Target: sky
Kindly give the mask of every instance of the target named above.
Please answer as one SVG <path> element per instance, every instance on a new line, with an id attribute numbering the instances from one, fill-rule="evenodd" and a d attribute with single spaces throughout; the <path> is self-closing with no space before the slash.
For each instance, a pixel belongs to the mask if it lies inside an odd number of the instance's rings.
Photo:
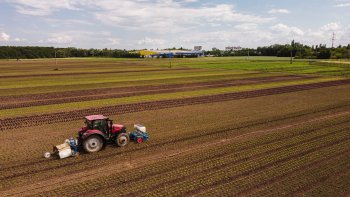
<path id="1" fill-rule="evenodd" d="M 350 0 L 0 0 L 0 45 L 31 46 L 41 46 L 93 48 L 130 49 L 160 49 L 172 47 L 182 47 L 191 49 L 195 46 L 203 46 L 204 49 L 209 50 L 214 47 L 223 49 L 227 46 L 255 47 L 289 43 L 293 40 L 309 45 L 324 44 L 331 47 L 333 31 L 335 35 L 335 45 L 347 45 L 350 41 Z"/>

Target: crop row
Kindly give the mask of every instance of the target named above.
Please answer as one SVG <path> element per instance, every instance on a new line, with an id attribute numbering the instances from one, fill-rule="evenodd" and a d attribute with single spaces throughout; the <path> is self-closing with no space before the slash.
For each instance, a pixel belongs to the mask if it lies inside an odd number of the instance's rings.
<path id="1" fill-rule="evenodd" d="M 280 193 L 285 192 L 295 196 L 314 187 L 314 185 L 322 182 L 330 177 L 335 176 L 340 173 L 344 173 L 344 170 L 349 169 L 350 165 L 350 159 L 347 155 L 349 154 L 349 148 L 345 151 L 341 152 L 338 154 L 333 153 L 333 157 L 338 156 L 327 162 L 322 162 L 316 163 L 312 166 L 306 167 L 299 170 L 293 173 L 292 176 L 285 176 L 283 181 L 276 183 L 273 187 L 269 187 L 268 190 L 269 192 L 272 189 L 276 191 L 275 193 Z M 257 195 L 266 194 L 266 190 L 256 193 Z M 349 147 L 348 143 L 343 149 Z"/>
<path id="2" fill-rule="evenodd" d="M 144 72 L 149 72 L 166 71 L 170 71 L 170 69 L 167 69 L 164 68 L 160 69 L 151 69 L 143 70 L 139 69 L 135 70 L 121 70 L 117 71 L 99 72 L 83 72 L 59 73 L 41 74 L 36 74 L 18 75 L 10 75 L 0 76 L 0 79 L 9 78 L 14 78 L 33 77 L 37 77 L 56 76 L 63 76 L 80 75 L 89 74 L 87 75 L 96 74 L 118 74 L 125 73 Z M 199 68 L 172 68 L 171 71 L 182 70 L 194 70 Z"/>
<path id="3" fill-rule="evenodd" d="M 221 130 L 212 130 L 197 132 L 193 132 L 193 134 L 182 136 L 184 135 L 173 136 L 166 140 L 153 141 L 153 142 L 147 144 L 147 149 L 153 150 L 152 149 L 164 146 L 165 147 L 175 143 L 192 142 L 198 142 L 203 138 L 204 142 L 209 138 L 218 139 L 229 136 L 233 136 L 237 135 L 237 131 L 242 129 L 261 124 L 267 124 L 266 120 L 262 120 L 261 122 L 254 122 L 242 125 L 238 127 L 228 128 Z M 65 161 L 67 160 L 57 161 L 49 161 L 40 159 L 41 160 L 28 163 L 20 166 L 16 165 L 12 165 L 8 168 L 4 167 L 3 169 L 7 169 L 6 173 L 2 174 L 1 179 L 6 179 L 12 177 L 23 176 L 27 174 L 33 175 L 32 174 L 44 171 L 48 172 L 56 169 L 70 166 L 71 167 L 78 164 L 82 169 L 82 163 L 85 160 Z M 98 158 L 93 155 L 84 155 L 89 162 L 84 163 L 89 163 L 96 160 L 100 160 L 104 158 L 108 158 L 112 159 L 115 157 L 120 157 L 121 154 L 126 154 L 141 151 L 139 150 L 144 150 L 144 147 L 134 146 L 129 149 L 125 150 L 117 151 L 109 152 L 107 151 L 100 154 Z M 324 128 L 334 128 L 341 127 L 349 122 L 347 118 L 339 118 L 332 121 L 325 122 L 321 124 L 317 125 L 313 125 L 307 128 L 304 132 L 308 132 L 312 130 Z M 284 117 L 278 117 L 279 119 L 269 121 L 277 121 Z M 250 144 L 253 146 L 258 144 Z"/>
<path id="4" fill-rule="evenodd" d="M 27 166 L 26 169 L 18 168 L 15 166 L 19 164 L 14 163 L 13 168 L 4 170 L 6 174 L 9 170 L 20 173 L 23 169 L 27 175 L 20 176 L 16 178 L 11 178 L 10 181 L 4 180 L 3 183 L 8 185 L 10 183 L 14 180 L 16 185 L 24 183 L 30 179 L 31 180 L 53 177 L 57 176 L 57 174 L 67 174 L 74 173 L 82 171 L 93 168 L 94 166 L 98 167 L 100 163 L 103 166 L 113 163 L 118 159 L 118 163 L 124 162 L 124 158 L 131 154 L 133 155 L 139 153 L 145 152 L 146 151 L 152 153 L 157 152 L 161 149 L 166 149 L 170 147 L 175 143 L 174 146 L 183 147 L 183 137 L 194 134 L 203 134 L 201 133 L 209 131 L 207 130 L 200 131 L 200 127 L 198 131 L 191 131 L 191 133 L 185 133 L 184 135 L 180 135 L 175 138 L 179 137 L 179 141 L 172 142 L 168 140 L 174 137 L 168 137 L 164 138 L 170 143 L 162 144 L 162 140 L 157 137 L 156 141 L 150 141 L 151 145 L 150 147 L 146 146 L 130 146 L 122 150 L 118 149 L 110 148 L 96 155 L 84 155 L 78 159 L 72 158 L 72 159 L 56 161 L 46 160 L 42 160 L 42 162 Z M 223 130 L 218 137 L 212 135 L 206 140 L 218 140 L 223 138 L 226 134 L 224 130 Z M 334 118 L 332 123 L 322 124 L 318 127 L 318 124 L 315 128 L 322 128 L 322 126 L 334 124 L 335 126 L 339 123 L 338 119 Z M 206 142 L 199 141 L 199 136 L 195 137 L 197 138 L 187 139 L 188 142 L 197 143 L 201 144 Z M 229 132 L 226 135 L 231 136 L 235 135 L 240 132 L 236 130 L 237 131 Z M 48 166 L 53 166 L 45 171 L 40 171 L 44 168 L 50 167 Z M 36 159 L 29 159 L 28 161 L 32 162 L 38 160 Z M 121 152 L 125 152 L 128 155 L 123 155 Z M 31 169 L 34 169 L 33 173 L 30 173 Z M 148 145 L 150 143 L 146 143 L 141 145 Z M 215 132 L 218 130 L 213 130 L 209 130 Z M 143 156 L 138 157 L 133 158 L 142 158 Z M 34 155 L 35 158 L 39 155 Z M 300 118 L 301 120 L 306 118 Z M 25 152 L 24 155 L 28 155 Z M 54 168 L 55 165 L 58 168 Z M 326 112 L 329 114 L 331 112 Z M 80 161 L 84 160 L 84 162 Z"/>
<path id="5" fill-rule="evenodd" d="M 260 172 L 246 176 L 218 186 L 205 191 L 206 194 L 211 195 L 222 192 L 234 193 L 240 196 L 256 195 L 256 196 L 281 195 L 284 193 L 289 193 L 305 184 L 309 184 L 317 180 L 313 174 L 319 171 L 329 172 L 325 166 L 336 166 L 342 162 L 343 162 L 350 150 L 348 148 L 349 140 L 327 149 L 321 149 L 314 152 L 278 165 L 276 165 L 270 168 Z M 306 169 L 309 173 L 307 178 L 305 178 L 301 175 Z"/>
<path id="6" fill-rule="evenodd" d="M 0 131 L 18 128 L 30 127 L 58 122 L 63 122 L 76 120 L 80 119 L 83 115 L 96 114 L 112 115 L 143 111 L 161 109 L 190 105 L 218 102 L 241 99 L 287 93 L 318 88 L 342 85 L 350 84 L 350 78 L 345 80 L 342 80 L 309 84 L 282 87 L 249 91 L 244 92 L 228 93 L 215 95 L 203 96 L 180 99 L 172 99 L 139 103 L 127 104 L 98 108 L 94 108 L 64 112 L 60 112 L 56 113 L 10 118 L 0 120 Z"/>
<path id="7" fill-rule="evenodd" d="M 201 173 L 195 175 L 190 178 L 180 182 L 162 187 L 154 191 L 150 191 L 150 195 L 195 195 L 210 187 L 214 187 L 259 172 L 295 159 L 319 150 L 325 148 L 332 146 L 345 141 L 349 141 L 349 138 L 347 130 L 340 135 L 336 135 L 324 138 L 321 140 L 313 141 L 279 151 L 273 152 L 267 156 L 255 158 L 243 163 L 229 165 L 215 169 L 209 172 Z"/>
<path id="8" fill-rule="evenodd" d="M 129 173 L 125 173 L 125 176 L 117 174 L 106 179 L 100 180 L 93 183 L 101 182 L 101 184 L 94 184 L 94 186 L 89 185 L 83 188 L 89 192 L 89 189 L 96 190 L 98 185 L 108 186 L 108 183 L 113 183 L 114 187 L 118 183 L 133 183 L 139 180 L 143 180 L 147 177 L 152 177 L 160 175 L 158 174 L 166 173 L 173 170 L 175 168 L 187 168 L 188 165 L 196 164 L 200 166 L 204 161 L 204 163 L 208 160 L 213 160 L 223 158 L 228 160 L 228 161 L 232 160 L 237 162 L 240 160 L 241 162 L 254 158 L 260 154 L 260 157 L 268 153 L 272 149 L 281 149 L 284 145 L 285 141 L 288 140 L 288 135 L 293 135 L 285 132 L 283 133 L 278 133 L 270 137 L 272 138 L 259 138 L 255 140 L 251 140 L 256 143 L 248 142 L 233 144 L 219 148 L 216 148 L 210 151 L 206 151 L 196 156 L 192 156 L 188 158 L 176 159 L 176 161 L 173 160 L 166 162 L 159 163 L 150 167 L 147 167 L 147 169 L 135 169 Z M 303 140 L 297 135 L 292 138 L 296 144 L 290 143 L 291 144 L 286 143 L 286 146 L 296 146 L 298 140 Z M 68 192 L 73 191 L 69 186 L 68 188 L 63 189 Z M 248 154 L 253 148 L 254 151 Z M 271 149 L 268 149 L 269 145 L 271 145 Z M 79 184 L 79 187 L 83 187 L 83 185 Z M 277 141 L 273 138 L 279 138 Z M 313 136 L 311 133 L 309 137 Z M 179 174 L 177 172 L 173 174 Z M 306 132 L 306 137 L 308 132 Z M 271 144 L 267 143 L 270 142 Z"/>
<path id="9" fill-rule="evenodd" d="M 96 155 L 84 155 L 84 158 L 89 162 L 84 162 L 84 160 L 72 160 L 49 161 L 41 159 L 36 161 L 32 159 L 30 161 L 23 164 L 12 164 L 7 167 L 3 166 L 2 170 L 6 170 L 6 172 L 2 174 L 2 177 L 15 177 L 35 174 L 41 172 L 50 172 L 57 169 L 67 167 L 74 169 L 75 165 L 79 164 L 81 170 L 84 163 L 91 165 L 90 162 L 97 161 L 101 162 L 102 159 L 107 159 L 112 160 L 117 158 L 119 159 L 122 154 L 126 154 L 133 153 L 145 150 L 145 147 L 136 146 L 132 146 L 125 150 L 107 150 L 103 152 L 96 157 Z M 234 136 L 240 133 L 239 130 L 246 129 L 256 126 L 263 125 L 269 122 L 274 122 L 294 117 L 295 116 L 290 117 L 277 117 L 276 119 L 266 120 L 261 120 L 257 122 L 247 122 L 237 127 L 225 128 L 221 130 L 216 129 L 201 131 L 201 128 L 198 128 L 200 132 L 192 132 L 191 134 L 172 136 L 171 138 L 161 139 L 147 143 L 147 150 L 151 150 L 161 147 L 167 147 L 172 144 L 182 144 L 185 142 L 190 143 L 203 141 L 204 144 L 209 139 L 221 139 L 229 136 Z M 316 129 L 327 128 L 336 128 L 348 123 L 348 119 L 339 118 L 330 120 L 315 125 L 315 124 L 305 127 L 305 131 L 301 132 L 298 132 L 299 134 L 312 131 Z M 250 146 L 262 145 L 258 142 L 254 143 L 256 141 L 249 141 Z M 279 138 L 271 138 L 271 140 L 279 140 Z M 313 117 L 317 116 L 313 113 Z M 23 154 L 28 154 L 28 151 Z"/>
<path id="10" fill-rule="evenodd" d="M 134 181 L 128 185 L 125 187 L 131 189 L 122 189 L 117 187 L 113 190 L 117 191 L 120 190 L 120 194 L 128 195 L 134 195 L 138 196 L 147 191 L 151 191 L 177 182 L 190 179 L 193 176 L 197 174 L 204 174 L 209 173 L 213 171 L 227 166 L 238 165 L 249 160 L 267 156 L 272 152 L 278 151 L 311 141 L 317 140 L 327 136 L 327 135 L 320 135 L 315 137 L 317 133 L 313 133 L 313 135 L 309 136 L 306 135 L 304 139 L 298 136 L 288 139 L 267 145 L 263 145 L 256 148 L 237 152 L 231 149 L 231 151 L 231 152 L 221 157 L 210 159 L 203 162 L 189 165 L 182 168 L 175 167 L 177 169 L 166 173 L 157 175 L 149 178 L 145 177 L 141 180 L 135 183 Z M 141 185 L 136 189 L 131 185 Z M 230 150 L 226 146 L 226 150 Z M 328 135 L 332 135 L 332 133 L 328 134 Z M 311 136 L 315 136 L 311 138 Z"/>
<path id="11" fill-rule="evenodd" d="M 299 79 L 303 77 L 292 76 L 288 77 L 284 76 L 275 76 L 277 77 L 250 78 L 239 80 L 230 80 L 207 82 L 184 84 L 163 85 L 155 86 L 136 86 L 132 87 L 112 88 L 108 88 L 108 90 L 87 90 L 83 92 L 77 91 L 72 92 L 72 95 L 67 94 L 66 91 L 62 96 L 60 93 L 45 95 L 29 95 L 29 97 L 39 97 L 37 101 L 32 101 L 25 95 L 21 95 L 21 101 L 23 98 L 25 102 L 19 102 L 13 103 L 15 99 L 11 99 L 11 104 L 4 104 L 0 105 L 0 110 L 26 107 L 57 104 L 72 102 L 77 102 L 93 100 L 116 98 L 129 97 L 134 96 L 147 95 L 178 92 L 212 88 L 218 88 L 242 85 L 247 85 L 268 82 L 275 82 Z M 47 99 L 49 100 L 42 100 Z"/>
<path id="12" fill-rule="evenodd" d="M 313 188 L 307 191 L 303 191 L 300 195 L 301 196 L 349 196 L 350 192 L 350 169 L 348 165 L 347 168 L 342 169 L 342 170 L 337 172 L 335 176 L 333 176 L 333 175 L 325 180 L 322 180 L 322 182 Z"/>

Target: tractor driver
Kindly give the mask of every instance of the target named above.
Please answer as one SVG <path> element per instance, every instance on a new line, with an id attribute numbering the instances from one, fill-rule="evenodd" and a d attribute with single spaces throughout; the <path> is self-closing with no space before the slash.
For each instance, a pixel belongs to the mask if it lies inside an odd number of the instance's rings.
<path id="1" fill-rule="evenodd" d="M 71 148 L 74 152 L 74 156 L 78 155 L 77 154 L 77 145 L 76 141 L 72 136 L 69 140 L 69 144 Z"/>

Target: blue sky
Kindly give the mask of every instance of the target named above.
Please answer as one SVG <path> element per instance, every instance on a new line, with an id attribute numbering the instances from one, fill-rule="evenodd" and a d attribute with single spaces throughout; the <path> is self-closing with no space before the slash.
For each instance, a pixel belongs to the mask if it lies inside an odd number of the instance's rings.
<path id="1" fill-rule="evenodd" d="M 350 43 L 350 0 L 212 0 L 135 0 L 131 1 L 121 0 L 17 0 L 0 0 L 0 45 L 23 45 L 90 48 L 113 48 L 137 49 L 146 48 L 151 49 L 173 47 L 180 47 L 191 48 L 195 45 L 200 45 L 207 49 L 214 47 L 222 49 L 227 46 L 256 47 L 265 45 L 290 43 L 292 39 L 310 45 L 323 43 L 330 46 L 332 32 L 336 34 L 336 45 Z"/>

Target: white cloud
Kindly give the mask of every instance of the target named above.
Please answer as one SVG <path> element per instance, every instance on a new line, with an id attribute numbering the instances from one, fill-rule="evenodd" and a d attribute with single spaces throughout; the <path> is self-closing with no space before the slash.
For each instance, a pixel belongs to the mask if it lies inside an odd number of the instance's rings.
<path id="1" fill-rule="evenodd" d="M 105 0 L 99 1 L 94 5 L 102 10 L 95 14 L 96 18 L 103 23 L 108 25 L 130 29 L 139 30 L 156 33 L 177 33 L 185 31 L 212 24 L 226 24 L 224 25 L 239 23 L 266 23 L 271 21 L 274 19 L 249 14 L 245 14 L 235 11 L 234 6 L 227 4 L 220 4 L 208 7 L 209 6 L 202 6 L 194 8 L 184 7 L 180 2 L 166 1 L 158 1 L 158 3 L 137 3 L 128 1 L 120 3 L 119 1 Z"/>
<path id="2" fill-rule="evenodd" d="M 350 5 L 350 0 L 335 0 L 335 4 L 334 7 L 342 8 L 343 7 L 349 7 Z"/>
<path id="3" fill-rule="evenodd" d="M 304 32 L 300 29 L 296 27 L 291 27 L 284 24 L 277 24 L 269 28 L 272 30 L 285 35 L 296 36 L 300 36 L 304 35 Z"/>
<path id="4" fill-rule="evenodd" d="M 64 9 L 73 10 L 79 10 L 79 5 L 85 1 L 80 2 L 77 0 L 52 0 L 48 1 L 44 0 L 14 0 L 10 1 L 8 0 L 9 3 L 15 4 L 16 10 L 20 13 L 25 15 L 44 16 L 49 15 L 56 11 Z"/>
<path id="5" fill-rule="evenodd" d="M 267 12 L 270 14 L 288 14 L 291 12 L 289 10 L 285 9 L 272 9 Z"/>
<path id="6" fill-rule="evenodd" d="M 53 44 L 67 44 L 72 43 L 73 39 L 71 36 L 67 35 L 60 35 L 58 34 L 54 36 L 47 39 L 47 42 Z"/>
<path id="7" fill-rule="evenodd" d="M 0 32 L 0 41 L 9 41 L 10 39 L 10 35 L 4 32 Z"/>
<path id="8" fill-rule="evenodd" d="M 109 38 L 107 39 L 108 43 L 105 45 L 119 45 L 120 43 L 120 39 L 116 38 Z"/>
<path id="9" fill-rule="evenodd" d="M 165 44 L 165 40 L 156 38 L 152 38 L 146 37 L 144 39 L 140 40 L 137 41 L 137 44 L 140 45 L 150 45 L 157 46 Z"/>
<path id="10" fill-rule="evenodd" d="M 332 22 L 334 23 L 330 23 L 325 25 L 320 29 L 323 31 L 335 31 L 340 29 L 341 27 L 342 26 L 338 23 Z"/>
<path id="11" fill-rule="evenodd" d="M 241 30 L 247 30 L 245 31 L 253 30 L 257 29 L 258 25 L 254 23 L 245 23 L 237 25 L 236 24 L 235 28 Z"/>

